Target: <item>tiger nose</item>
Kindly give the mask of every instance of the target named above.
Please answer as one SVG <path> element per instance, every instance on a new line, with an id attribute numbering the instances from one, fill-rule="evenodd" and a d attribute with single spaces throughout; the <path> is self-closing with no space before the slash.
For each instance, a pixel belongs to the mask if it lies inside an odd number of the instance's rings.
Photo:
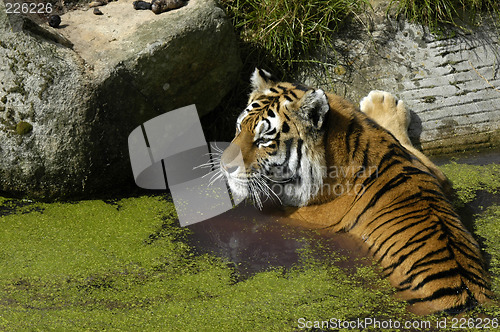
<path id="1" fill-rule="evenodd" d="M 231 165 L 231 163 L 227 164 L 223 162 L 221 162 L 222 168 L 230 174 L 237 171 L 239 168 L 239 166 L 237 165 Z"/>
<path id="2" fill-rule="evenodd" d="M 241 166 L 243 166 L 243 161 L 240 148 L 237 144 L 231 143 L 229 147 L 223 152 L 220 163 L 222 168 L 227 172 L 231 174 L 238 171 Z"/>

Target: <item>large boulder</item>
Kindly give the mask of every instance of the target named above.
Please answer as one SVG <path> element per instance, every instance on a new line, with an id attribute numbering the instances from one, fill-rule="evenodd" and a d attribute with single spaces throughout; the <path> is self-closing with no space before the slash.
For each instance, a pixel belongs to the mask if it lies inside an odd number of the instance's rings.
<path id="1" fill-rule="evenodd" d="M 241 65 L 235 36 L 230 23 L 221 8 L 212 0 L 190 0 L 187 6 L 158 15 L 150 11 L 135 11 L 131 3 L 119 0 L 100 8 L 104 15 L 98 16 L 84 10 L 71 11 L 62 16 L 61 28 L 56 30 L 45 24 L 39 26 L 20 16 L 6 16 L 4 4 L 0 5 L 0 191 L 45 199 L 85 196 L 102 192 L 133 181 L 127 149 L 127 135 L 141 123 L 162 113 L 187 105 L 196 104 L 199 114 L 203 115 L 212 110 L 232 87 Z"/>

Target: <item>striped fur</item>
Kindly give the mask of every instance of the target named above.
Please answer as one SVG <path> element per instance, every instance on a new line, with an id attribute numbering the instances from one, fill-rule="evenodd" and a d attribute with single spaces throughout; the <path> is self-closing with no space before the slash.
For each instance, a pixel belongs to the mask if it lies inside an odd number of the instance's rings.
<path id="1" fill-rule="evenodd" d="M 387 110 L 373 113 L 371 119 L 342 98 L 295 84 L 274 81 L 268 73 L 257 69 L 251 80 L 253 91 L 250 96 L 249 105 L 238 118 L 235 139 L 221 157 L 221 171 L 225 175 L 234 194 L 252 197 L 259 200 L 258 195 L 276 197 L 285 205 L 297 207 L 288 210 L 291 218 L 297 219 L 312 227 L 348 232 L 362 238 L 380 264 L 384 273 L 397 290 L 400 298 L 407 300 L 413 312 L 424 314 L 440 311 L 458 313 L 485 302 L 490 298 L 489 281 L 477 242 L 462 224 L 442 191 L 447 179 L 425 156 L 419 155 L 405 138 L 408 118 L 405 113 L 400 119 L 391 122 L 405 129 L 399 132 L 387 126 L 387 130 L 378 124 L 391 112 L 405 112 L 403 105 L 397 103 L 392 95 L 378 92 L 369 95 L 368 104 L 376 110 Z"/>

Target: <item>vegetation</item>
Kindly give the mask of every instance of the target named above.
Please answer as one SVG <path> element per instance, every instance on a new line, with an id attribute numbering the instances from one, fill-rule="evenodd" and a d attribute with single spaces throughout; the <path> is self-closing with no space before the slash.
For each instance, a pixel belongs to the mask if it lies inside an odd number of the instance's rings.
<path id="1" fill-rule="evenodd" d="M 0 254 L 0 330 L 12 331 L 31 330 L 85 331 L 92 330 L 191 331 L 281 331 L 294 330 L 300 317 L 312 320 L 318 319 L 363 317 L 368 314 L 386 317 L 402 314 L 405 305 L 393 301 L 391 288 L 386 281 L 379 278 L 371 266 L 360 266 L 351 275 L 332 263 L 341 258 L 334 253 L 328 253 L 329 260 L 320 261 L 310 247 L 300 251 L 301 263 L 289 271 L 277 266 L 247 278 L 239 278 L 233 265 L 218 256 L 198 253 L 189 243 L 190 230 L 178 227 L 174 207 L 167 196 L 122 199 L 114 202 L 90 201 L 44 204 L 0 198 L 1 213 Z"/>
<path id="2" fill-rule="evenodd" d="M 500 294 L 500 243 L 498 240 L 500 237 L 500 229 L 499 225 L 500 217 L 500 205 L 488 207 L 485 212 L 478 216 L 476 223 L 476 232 L 484 241 L 483 246 L 487 256 L 490 257 L 489 267 L 493 278 L 492 287 L 493 291 L 497 294 Z"/>
<path id="3" fill-rule="evenodd" d="M 260 64 L 264 63 L 269 66 L 275 64 L 287 73 L 293 68 L 294 64 L 306 61 L 310 61 L 310 57 L 318 47 L 330 46 L 335 35 L 350 18 L 363 11 L 371 8 L 369 0 L 221 0 L 243 42 L 248 44 L 244 51 L 251 54 L 247 57 L 257 57 Z M 409 20 L 427 25 L 434 29 L 445 26 L 462 26 L 463 22 L 471 24 L 476 23 L 477 14 L 481 12 L 488 12 L 495 16 L 500 17 L 500 3 L 496 0 L 387 0 L 388 7 L 396 9 L 397 14 L 405 15 Z"/>
<path id="4" fill-rule="evenodd" d="M 296 80 L 297 66 L 305 63 L 321 66 L 335 66 L 334 72 L 339 75 L 345 74 L 346 67 L 337 63 L 342 56 L 332 45 L 337 33 L 344 31 L 352 19 L 360 21 L 361 13 L 373 10 L 370 4 L 375 1 L 368 0 L 220 0 L 240 37 L 240 45 L 244 66 L 236 86 L 216 110 L 203 119 L 203 127 L 207 136 L 213 140 L 231 140 L 236 117 L 245 106 L 248 94 L 248 79 L 255 67 L 267 69 L 282 80 Z M 497 0 L 388 0 L 375 2 L 382 4 L 381 8 L 389 6 L 390 12 L 394 10 L 399 14 L 407 16 L 409 20 L 429 25 L 433 31 L 443 34 L 437 27 L 457 25 L 464 21 L 474 21 L 477 12 L 484 11 L 500 17 L 500 6 Z M 328 59 L 324 58 L 326 53 L 320 57 L 316 56 L 322 48 L 329 48 Z M 362 24 L 368 28 L 369 24 L 363 20 Z M 449 36 L 450 31 L 444 33 Z"/>
<path id="5" fill-rule="evenodd" d="M 307 59 L 318 46 L 330 45 L 334 37 L 333 33 L 338 32 L 340 28 L 352 13 L 356 12 L 367 6 L 368 0 L 267 0 L 263 1 L 255 0 L 221 0 L 222 4 L 226 7 L 235 27 L 244 42 L 249 43 L 252 47 L 264 50 L 273 62 L 279 63 L 282 68 L 290 69 L 294 63 Z"/>
<path id="6" fill-rule="evenodd" d="M 297 331 L 299 318 L 313 321 L 331 319 L 354 320 L 367 317 L 389 320 L 426 320 L 435 325 L 440 316 L 413 317 L 404 311 L 404 303 L 394 301 L 393 290 L 376 272 L 376 266 L 361 264 L 349 270 L 340 267 L 343 257 L 323 246 L 317 237 L 297 239 L 309 244 L 298 250 L 299 262 L 289 269 L 276 266 L 243 278 L 228 258 L 208 254 L 200 254 L 190 242 L 192 231 L 178 226 L 175 210 L 168 196 L 144 196 L 110 201 L 97 200 L 48 204 L 0 197 L 0 330 L 13 331 L 35 330 L 78 331 L 98 330 L 187 331 Z M 477 166 L 452 164 L 443 168 L 459 190 L 461 199 L 470 202 L 477 190 L 487 190 L 496 200 L 500 186 L 491 174 L 498 174 L 497 165 Z M 477 235 L 481 237 L 493 278 L 492 283 L 495 294 L 500 294 L 499 205 L 491 205 L 477 216 L 473 226 Z M 500 308 L 495 305 L 490 307 L 481 307 L 464 317 L 500 317 Z M 465 193 L 459 189 L 469 187 Z"/>
<path id="7" fill-rule="evenodd" d="M 488 12 L 499 19 L 500 15 L 500 6 L 498 0 L 391 0 L 390 7 L 394 6 L 399 14 L 403 14 L 411 21 L 422 23 L 434 29 L 441 27 L 444 25 L 464 27 L 464 23 L 475 25 L 477 22 L 477 14 L 481 12 Z"/>
<path id="8" fill-rule="evenodd" d="M 457 195 L 458 201 L 456 204 L 461 205 L 472 202 L 476 197 L 477 191 L 485 191 L 491 194 L 497 194 L 500 190 L 500 179 L 497 174 L 500 174 L 500 165 L 492 164 L 485 166 L 459 164 L 455 162 L 452 162 L 441 167 L 442 171 L 446 174 L 452 183 Z"/>

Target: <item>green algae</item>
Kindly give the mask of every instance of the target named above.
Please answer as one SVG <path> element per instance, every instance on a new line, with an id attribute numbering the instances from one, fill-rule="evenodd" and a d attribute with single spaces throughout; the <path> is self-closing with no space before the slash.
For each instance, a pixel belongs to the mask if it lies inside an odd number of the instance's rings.
<path id="1" fill-rule="evenodd" d="M 16 133 L 19 135 L 25 135 L 33 130 L 33 126 L 29 123 L 25 121 L 20 121 L 16 126 Z"/>
<path id="2" fill-rule="evenodd" d="M 425 319 L 435 324 L 442 316 L 415 317 L 405 312 L 405 303 L 395 301 L 392 287 L 379 276 L 376 265 L 360 266 L 349 272 L 335 264 L 344 258 L 338 254 L 324 252 L 329 249 L 318 243 L 298 250 L 299 263 L 289 269 L 277 267 L 241 279 L 233 265 L 227 259 L 208 254 L 200 254 L 189 244 L 191 230 L 179 227 L 173 205 L 167 196 L 145 196 L 106 202 L 100 200 L 46 203 L 0 198 L 0 308 L 0 330 L 65 330 L 218 331 L 292 331 L 298 329 L 300 319 L 315 321 L 334 319 L 349 320 L 371 317 L 388 320 Z M 452 180 L 465 204 L 473 199 L 479 190 L 495 193 L 499 183 L 493 175 L 497 170 L 498 165 L 476 166 L 452 164 L 441 167 Z M 474 230 L 481 237 L 492 275 L 492 289 L 500 295 L 500 226 L 500 206 L 491 206 L 475 219 Z M 480 307 L 466 316 L 474 318 L 484 314 L 499 318 L 500 308 L 494 305 L 490 307 Z"/>
<path id="3" fill-rule="evenodd" d="M 489 257 L 490 257 L 489 266 L 490 271 L 493 277 L 493 284 L 492 282 L 493 289 L 496 294 L 500 294 L 500 216 L 500 206 L 491 206 L 486 209 L 486 211 L 479 215 L 476 220 L 476 234 L 483 239 L 484 250 Z"/>
<path id="4" fill-rule="evenodd" d="M 491 275 L 491 287 L 494 293 L 495 300 L 491 306 L 479 307 L 474 312 L 485 314 L 491 317 L 500 317 L 500 245 L 498 240 L 500 239 L 500 205 L 494 204 L 487 206 L 481 206 L 481 213 L 474 215 L 474 222 L 473 226 L 475 235 L 480 240 L 483 253 L 487 261 L 488 269 Z M 454 162 L 439 167 L 451 181 L 456 192 L 457 198 L 454 203 L 458 208 L 466 206 L 475 200 L 479 192 L 486 192 L 492 197 L 497 197 L 500 193 L 500 165 L 496 164 L 482 165 L 461 164 Z M 500 202 L 498 198 L 492 202 Z"/>
<path id="5" fill-rule="evenodd" d="M 111 204 L 98 200 L 67 203 L 36 203 L 1 217 L 0 250 L 0 329 L 11 330 L 27 329 L 56 330 L 120 329 L 127 330 L 217 330 L 222 331 L 245 330 L 294 330 L 299 318 L 315 319 L 344 318 L 404 312 L 404 305 L 393 301 L 389 285 L 378 277 L 371 267 L 359 268 L 354 278 L 335 265 L 321 263 L 307 249 L 301 253 L 301 264 L 287 271 L 279 267 L 259 273 L 240 282 L 235 276 L 235 271 L 227 261 L 212 255 L 199 255 L 187 242 L 190 230 L 179 227 L 172 203 L 162 197 L 139 197 L 119 200 Z M 0 204 L 12 203 L 11 199 L 1 199 Z"/>
<path id="6" fill-rule="evenodd" d="M 468 203 L 474 200 L 478 191 L 485 191 L 491 194 L 495 194 L 499 192 L 500 186 L 500 165 L 496 164 L 483 165 L 481 166 L 477 165 L 459 164 L 455 162 L 450 163 L 442 166 L 440 168 L 451 181 L 456 192 L 461 205 Z"/>

